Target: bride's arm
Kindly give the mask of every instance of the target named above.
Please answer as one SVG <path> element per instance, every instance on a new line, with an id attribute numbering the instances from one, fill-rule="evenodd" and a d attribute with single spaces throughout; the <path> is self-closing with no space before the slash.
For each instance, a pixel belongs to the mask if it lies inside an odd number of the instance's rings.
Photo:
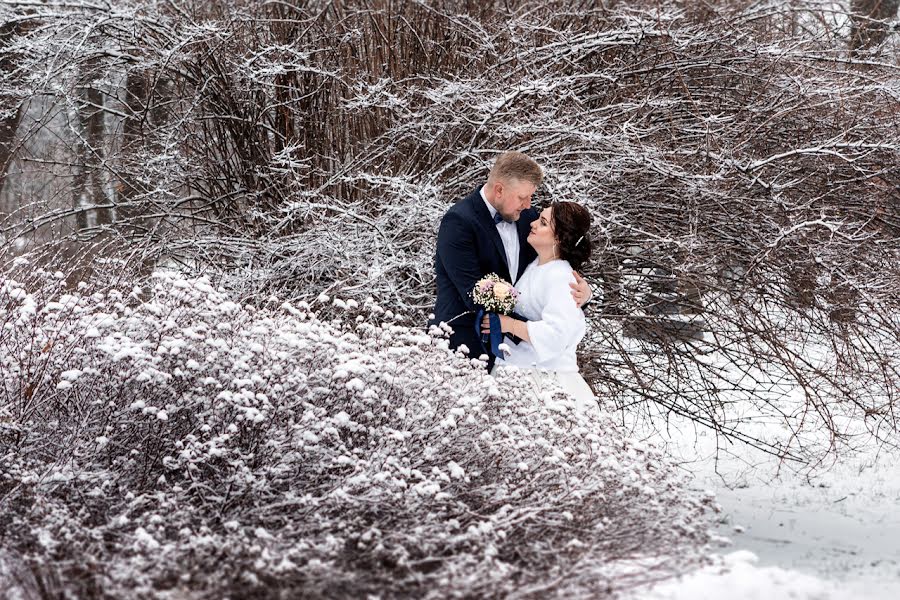
<path id="1" fill-rule="evenodd" d="M 575 303 L 568 285 L 574 278 L 568 269 L 553 269 L 545 274 L 540 284 L 543 289 L 540 318 L 524 322 L 517 321 L 510 317 L 501 316 L 501 328 L 504 332 L 515 335 L 529 342 L 534 348 L 541 360 L 547 360 L 559 355 L 584 331 L 584 315 Z"/>
<path id="2" fill-rule="evenodd" d="M 518 320 L 512 317 L 504 315 L 500 315 L 501 329 L 503 333 L 508 333 L 521 339 L 527 342 L 531 341 L 529 336 L 527 323 L 526 321 Z"/>

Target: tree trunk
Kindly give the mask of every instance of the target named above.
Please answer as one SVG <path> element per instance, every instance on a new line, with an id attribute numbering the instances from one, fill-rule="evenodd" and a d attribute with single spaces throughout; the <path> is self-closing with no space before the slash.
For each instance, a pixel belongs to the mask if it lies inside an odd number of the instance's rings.
<path id="1" fill-rule="evenodd" d="M 5 184 L 8 169 L 15 152 L 15 135 L 22 117 L 24 104 L 17 98 L 8 96 L 0 93 L 0 108 L 6 108 L 0 115 L 0 192 L 1 194 Z M 15 36 L 21 35 L 22 31 L 18 24 L 12 23 L 5 23 L 0 28 L 0 74 L 4 75 L 11 72 L 15 69 L 15 55 L 5 52 L 5 48 Z"/>
<path id="2" fill-rule="evenodd" d="M 144 140 L 143 130 L 148 117 L 147 111 L 149 100 L 149 87 L 146 74 L 142 73 L 130 73 L 126 79 L 125 88 L 125 102 L 127 109 L 127 115 L 123 124 L 122 155 L 127 164 L 122 167 L 123 177 L 117 185 L 118 196 L 115 218 L 117 222 L 123 221 L 127 222 L 127 231 L 132 234 L 140 235 L 143 224 L 140 218 L 141 211 L 136 204 L 136 198 L 141 190 L 137 188 L 133 177 L 128 176 L 127 162 L 131 159 L 133 155 L 141 152 Z"/>
<path id="3" fill-rule="evenodd" d="M 90 148 L 91 181 L 90 196 L 93 206 L 98 207 L 109 205 L 109 199 L 104 188 L 104 180 L 105 174 L 103 164 L 105 157 L 105 124 L 104 93 L 92 86 L 87 89 L 86 94 L 90 112 L 86 116 L 87 120 L 84 124 L 87 144 Z M 109 225 L 112 221 L 112 208 L 95 208 L 94 212 L 96 225 Z"/>
<path id="4" fill-rule="evenodd" d="M 89 82 L 81 91 L 83 102 L 77 109 L 77 115 L 80 126 L 81 138 L 78 142 L 77 170 L 73 182 L 73 208 L 78 209 L 106 205 L 102 184 L 102 176 L 100 170 L 102 162 L 104 126 L 103 94 Z M 109 222 L 107 215 L 109 209 L 100 208 L 90 212 L 83 210 L 76 213 L 76 226 L 78 231 L 83 231 L 94 225 L 98 225 L 102 222 Z M 88 217 L 95 216 L 94 220 Z"/>
<path id="5" fill-rule="evenodd" d="M 171 82 L 163 78 L 155 78 L 152 71 L 135 71 L 128 74 L 125 83 L 125 117 L 122 128 L 122 135 L 120 175 L 116 185 L 115 213 L 111 215 L 117 230 L 129 239 L 143 271 L 148 274 L 154 266 L 156 257 L 142 251 L 145 242 L 158 233 L 154 228 L 159 224 L 157 219 L 148 216 L 152 199 L 144 196 L 158 185 L 156 181 L 147 181 L 155 176 L 146 167 L 147 157 L 159 155 L 163 150 L 158 137 L 154 135 L 168 120 L 170 110 L 167 101 L 173 92 Z"/>

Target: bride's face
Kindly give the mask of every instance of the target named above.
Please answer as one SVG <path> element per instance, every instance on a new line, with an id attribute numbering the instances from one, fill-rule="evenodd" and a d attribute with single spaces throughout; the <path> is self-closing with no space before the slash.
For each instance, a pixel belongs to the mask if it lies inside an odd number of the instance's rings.
<path id="1" fill-rule="evenodd" d="M 527 239 L 530 245 L 536 249 L 539 253 L 543 250 L 550 250 L 556 243 L 556 239 L 552 224 L 552 208 L 548 207 L 541 212 L 539 217 L 531 225 L 531 232 Z"/>

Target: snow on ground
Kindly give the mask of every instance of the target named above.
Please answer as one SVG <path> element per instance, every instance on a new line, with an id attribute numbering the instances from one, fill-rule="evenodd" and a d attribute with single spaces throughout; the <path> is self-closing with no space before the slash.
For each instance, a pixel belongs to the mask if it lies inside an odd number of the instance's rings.
<path id="1" fill-rule="evenodd" d="M 635 597 L 650 600 L 756 599 L 839 600 L 895 600 L 900 597 L 900 453 L 889 453 L 872 444 L 866 451 L 840 457 L 825 465 L 799 471 L 773 457 L 739 444 L 716 450 L 715 434 L 697 430 L 690 425 L 673 421 L 665 432 L 642 431 L 644 436 L 667 448 L 672 457 L 695 476 L 696 486 L 714 491 L 723 512 L 717 533 L 733 542 L 721 551 L 716 564 L 673 581 L 637 593 Z"/>
<path id="2" fill-rule="evenodd" d="M 714 492 L 722 511 L 716 534 L 731 541 L 722 547 L 714 565 L 637 593 L 634 598 L 654 600 L 711 599 L 744 600 L 895 600 L 900 599 L 900 449 L 891 451 L 874 441 L 857 414 L 839 403 L 830 406 L 833 427 L 842 432 L 844 445 L 834 449 L 827 428 L 810 414 L 804 430 L 789 431 L 780 415 L 805 415 L 803 390 L 789 386 L 790 378 L 772 365 L 767 373 L 750 370 L 744 378 L 714 351 L 697 357 L 733 377 L 737 387 L 755 385 L 755 396 L 767 399 L 768 408 L 735 394 L 728 400 L 728 420 L 753 439 L 786 444 L 823 459 L 817 466 L 784 460 L 739 442 L 730 443 L 706 428 L 671 413 L 640 414 L 628 409 L 619 415 L 634 437 L 661 447 L 676 464 L 693 474 L 696 487 Z M 825 373 L 836 368 L 829 344 L 808 337 L 798 340 L 798 351 Z M 643 349 L 637 341 L 619 337 L 620 345 L 640 355 Z M 891 350 L 885 355 L 894 356 L 894 341 L 871 339 L 872 343 Z M 891 393 L 863 380 L 858 385 L 870 386 L 873 396 L 887 392 L 889 402 Z M 603 410 L 615 410 L 612 406 L 600 403 Z M 766 388 L 758 382 L 773 382 Z M 648 411 L 665 409 L 649 406 Z"/>
<path id="3" fill-rule="evenodd" d="M 762 567 L 756 565 L 757 557 L 748 551 L 738 551 L 718 558 L 717 564 L 699 570 L 680 579 L 659 585 L 651 590 L 642 592 L 640 597 L 646 600 L 717 600 L 758 599 L 773 600 L 781 598 L 813 599 L 822 600 L 841 597 L 833 584 L 813 576 L 772 566 Z"/>

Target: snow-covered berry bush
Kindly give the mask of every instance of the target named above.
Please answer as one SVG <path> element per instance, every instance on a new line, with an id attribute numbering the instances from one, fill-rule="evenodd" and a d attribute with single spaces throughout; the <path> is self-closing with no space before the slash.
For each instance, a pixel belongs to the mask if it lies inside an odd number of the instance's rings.
<path id="1" fill-rule="evenodd" d="M 74 597 L 189 598 L 604 597 L 703 561 L 711 498 L 689 491 L 677 471 L 655 449 L 628 439 L 601 408 L 582 414 L 560 390 L 484 373 L 483 365 L 451 352 L 441 334 L 392 325 L 388 312 L 375 304 L 326 299 L 293 305 L 273 297 L 259 307 L 237 304 L 207 281 L 160 271 L 141 283 L 67 292 L 51 273 L 29 288 L 8 279 L 0 283 L 0 364 L 3 394 L 0 414 L 0 586 L 24 597 L 65 593 Z M 344 310 L 342 320 L 322 321 L 315 313 L 326 303 Z"/>

